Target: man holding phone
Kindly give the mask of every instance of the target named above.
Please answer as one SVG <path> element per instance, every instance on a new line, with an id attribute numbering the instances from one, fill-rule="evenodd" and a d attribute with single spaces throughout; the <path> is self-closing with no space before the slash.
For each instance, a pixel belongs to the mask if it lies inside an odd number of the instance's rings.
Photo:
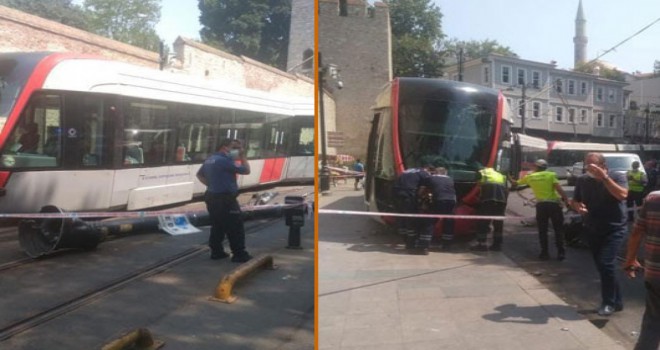
<path id="1" fill-rule="evenodd" d="M 241 210 L 237 200 L 238 193 L 237 174 L 246 175 L 250 173 L 250 166 L 240 141 L 232 139 L 224 139 L 219 144 L 218 151 L 207 158 L 197 173 L 197 177 L 207 188 L 205 195 L 205 202 L 210 216 L 211 224 L 209 243 L 211 250 L 211 259 L 216 260 L 230 256 L 224 251 L 223 242 L 226 234 L 232 253 L 232 262 L 247 262 L 252 258 L 245 248 L 245 235 Z"/>
<path id="2" fill-rule="evenodd" d="M 604 156 L 600 153 L 587 153 L 584 161 L 586 173 L 578 178 L 574 190 L 574 197 L 571 203 L 572 208 L 584 217 L 583 225 L 587 241 L 600 276 L 602 302 L 597 313 L 602 316 L 610 316 L 613 312 L 623 310 L 623 303 L 616 275 L 616 257 L 627 231 L 627 220 L 625 200 L 628 193 L 628 186 L 625 174 L 613 172 L 609 175 Z"/>

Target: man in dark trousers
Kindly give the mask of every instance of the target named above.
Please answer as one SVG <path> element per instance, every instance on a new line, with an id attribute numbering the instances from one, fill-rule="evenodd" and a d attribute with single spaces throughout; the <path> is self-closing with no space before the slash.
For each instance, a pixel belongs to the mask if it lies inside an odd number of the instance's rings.
<path id="1" fill-rule="evenodd" d="M 416 214 L 419 212 L 418 201 L 418 193 L 423 183 L 429 176 L 428 172 L 423 168 L 412 168 L 406 170 L 398 176 L 393 187 L 393 192 L 398 212 L 405 214 Z M 405 236 L 405 245 L 409 253 L 414 254 L 420 254 L 424 255 L 428 254 L 428 242 L 418 242 L 420 225 L 421 225 L 420 219 L 404 217 L 399 217 L 397 221 L 400 234 Z"/>
<path id="2" fill-rule="evenodd" d="M 617 277 L 616 264 L 616 257 L 627 231 L 627 219 L 625 201 L 628 193 L 626 175 L 618 172 L 608 173 L 605 159 L 601 153 L 587 153 L 584 161 L 586 173 L 578 178 L 574 190 L 574 196 L 571 205 L 573 209 L 584 217 L 583 221 L 584 233 L 600 276 L 602 301 L 597 313 L 602 316 L 610 316 L 613 312 L 623 310 L 623 302 Z"/>
<path id="3" fill-rule="evenodd" d="M 537 200 L 536 207 L 536 215 L 541 251 L 538 259 L 545 260 L 549 259 L 548 244 L 548 235 L 549 221 L 551 221 L 555 234 L 555 241 L 557 252 L 557 259 L 561 261 L 565 259 L 565 254 L 564 239 L 562 230 L 564 222 L 564 218 L 560 201 L 568 204 L 568 199 L 559 182 L 555 173 L 547 170 L 548 163 L 542 159 L 538 159 L 535 163 L 535 170 L 518 181 L 512 181 L 514 188 L 518 185 L 529 185 L 531 188 Z"/>
<path id="4" fill-rule="evenodd" d="M 489 166 L 480 170 L 480 174 L 479 185 L 480 183 L 479 205 L 477 209 L 477 215 L 490 216 L 504 216 L 506 208 L 508 196 L 508 191 L 506 185 L 506 177 Z M 501 251 L 501 247 L 503 242 L 503 220 L 480 219 L 477 224 L 478 225 L 477 238 L 477 244 L 469 248 L 474 251 Z M 489 248 L 486 244 L 487 236 L 491 222 L 493 226 L 493 242 Z"/>
<path id="5" fill-rule="evenodd" d="M 656 350 L 660 348 L 660 190 L 650 193 L 645 199 L 628 241 L 626 258 L 623 267 L 630 278 L 635 278 L 635 271 L 640 269 L 641 265 L 637 260 L 637 254 L 641 241 L 645 241 L 644 249 L 645 269 L 644 274 L 646 293 L 646 306 L 644 315 L 642 320 L 641 331 L 636 345 L 635 350 Z"/>
<path id="6" fill-rule="evenodd" d="M 222 259 L 230 256 L 224 251 L 223 242 L 226 234 L 232 254 L 231 261 L 240 263 L 248 261 L 252 258 L 245 248 L 245 236 L 241 210 L 236 198 L 238 194 L 238 188 L 236 175 L 241 174 L 245 175 L 250 174 L 250 166 L 245 151 L 238 140 L 224 139 L 219 144 L 218 151 L 207 158 L 197 174 L 198 179 L 206 186 L 205 201 L 211 220 L 211 228 L 209 240 L 209 245 L 211 249 L 211 259 Z M 236 159 L 241 165 L 235 164 Z"/>
<path id="7" fill-rule="evenodd" d="M 447 169 L 443 167 L 429 169 L 430 176 L 426 180 L 424 185 L 431 194 L 432 198 L 430 209 L 430 213 L 435 214 L 452 214 L 456 203 L 456 193 L 453 179 L 447 175 Z M 450 218 L 442 218 L 441 250 L 450 250 L 453 239 L 454 224 L 454 220 Z M 436 224 L 439 219 L 430 219 L 426 221 L 426 226 L 422 233 L 423 237 L 430 240 L 432 238 Z"/>

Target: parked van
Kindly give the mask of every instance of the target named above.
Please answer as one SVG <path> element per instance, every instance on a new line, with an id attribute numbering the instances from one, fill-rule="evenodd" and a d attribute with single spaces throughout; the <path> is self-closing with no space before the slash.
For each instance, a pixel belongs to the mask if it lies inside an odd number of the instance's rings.
<path id="1" fill-rule="evenodd" d="M 607 167 L 610 172 L 621 172 L 626 173 L 627 171 L 632 169 L 632 163 L 635 161 L 639 162 L 640 165 L 639 170 L 644 173 L 646 173 L 639 156 L 633 153 L 602 153 L 605 158 Z"/>

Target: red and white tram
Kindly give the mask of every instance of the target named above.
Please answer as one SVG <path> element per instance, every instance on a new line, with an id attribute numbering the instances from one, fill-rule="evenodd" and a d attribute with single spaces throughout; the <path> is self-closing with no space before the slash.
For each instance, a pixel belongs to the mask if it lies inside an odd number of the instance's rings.
<path id="1" fill-rule="evenodd" d="M 0 56 L 0 212 L 35 212 L 45 205 L 54 205 L 69 211 L 126 209 L 135 210 L 189 201 L 206 190 L 194 176 L 203 160 L 214 151 L 219 140 L 228 137 L 241 139 L 247 147 L 252 169 L 251 175 L 238 177 L 241 188 L 288 182 L 312 182 L 314 177 L 314 112 L 313 97 L 289 97 L 235 87 L 229 84 L 217 85 L 187 76 L 168 73 L 108 60 L 66 53 L 7 53 Z"/>

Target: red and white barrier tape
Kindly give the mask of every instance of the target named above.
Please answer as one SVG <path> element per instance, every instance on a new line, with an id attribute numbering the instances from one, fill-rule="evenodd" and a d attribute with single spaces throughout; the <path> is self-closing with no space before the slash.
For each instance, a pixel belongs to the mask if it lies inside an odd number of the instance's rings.
<path id="1" fill-rule="evenodd" d="M 111 217 L 122 218 L 134 218 L 155 217 L 163 215 L 180 215 L 195 212 L 198 210 L 190 210 L 184 211 L 178 210 L 162 210 L 160 211 L 145 211 L 123 212 L 74 212 L 52 213 L 0 213 L 0 218 L 33 219 L 68 218 L 107 218 Z M 240 210 L 247 212 L 265 210 L 276 208 L 287 209 L 302 206 L 307 210 L 308 214 L 311 212 L 312 204 L 307 202 L 297 204 L 287 204 L 251 206 L 242 206 Z"/>

